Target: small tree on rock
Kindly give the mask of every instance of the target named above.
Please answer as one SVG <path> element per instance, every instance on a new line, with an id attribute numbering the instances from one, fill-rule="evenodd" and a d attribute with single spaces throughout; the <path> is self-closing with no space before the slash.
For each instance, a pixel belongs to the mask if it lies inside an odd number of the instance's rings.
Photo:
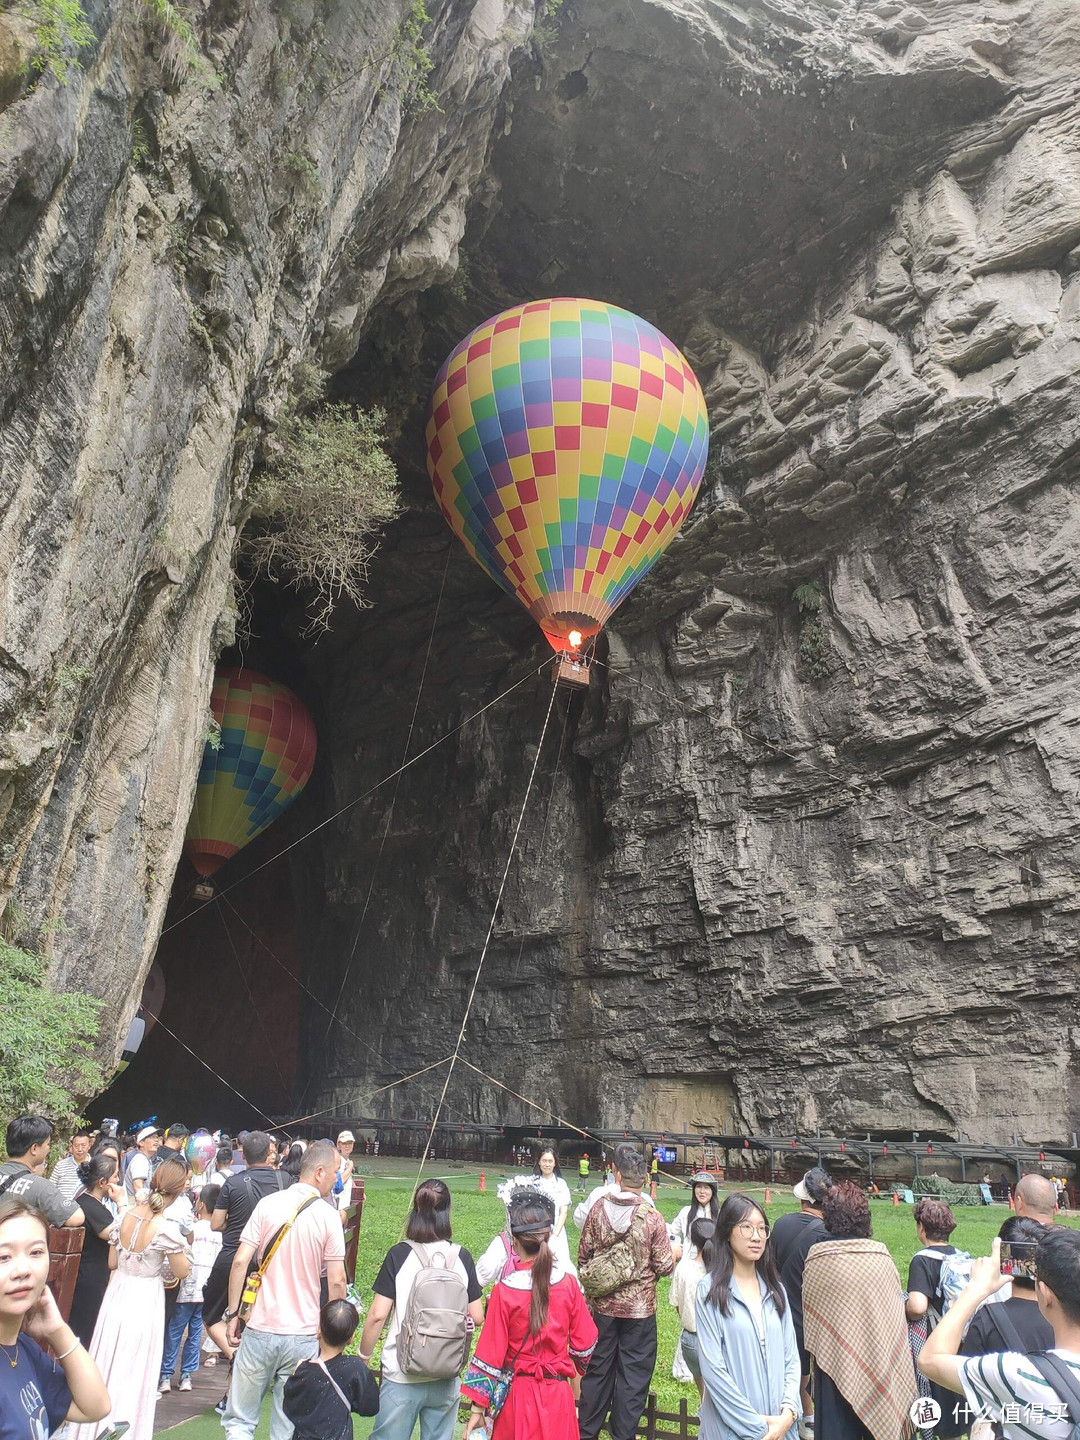
<path id="1" fill-rule="evenodd" d="M 343 596 L 360 608 L 367 604 L 364 587 L 381 528 L 399 512 L 397 471 L 385 448 L 385 412 L 378 408 L 367 411 L 342 403 L 329 403 L 308 415 L 287 414 L 278 432 L 276 447 L 249 493 L 253 529 L 241 540 L 241 551 L 255 572 L 283 578 L 295 589 L 313 589 L 309 631 L 328 629 L 332 611 Z"/>

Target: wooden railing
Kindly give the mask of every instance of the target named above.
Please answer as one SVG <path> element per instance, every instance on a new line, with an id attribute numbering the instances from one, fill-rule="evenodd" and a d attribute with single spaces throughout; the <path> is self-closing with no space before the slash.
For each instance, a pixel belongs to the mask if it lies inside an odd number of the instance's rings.
<path id="1" fill-rule="evenodd" d="M 365 1186 L 363 1177 L 353 1177 L 352 1202 L 349 1210 L 345 1212 L 344 1233 L 346 1248 L 345 1264 L 347 1284 L 355 1284 L 355 1275 L 357 1263 L 360 1230 L 365 1199 Z"/>
<path id="2" fill-rule="evenodd" d="M 678 1413 L 661 1410 L 655 1393 L 651 1392 L 636 1434 L 644 1440 L 687 1440 L 699 1434 L 699 1415 L 690 1413 L 686 1397 L 680 1397 Z"/>

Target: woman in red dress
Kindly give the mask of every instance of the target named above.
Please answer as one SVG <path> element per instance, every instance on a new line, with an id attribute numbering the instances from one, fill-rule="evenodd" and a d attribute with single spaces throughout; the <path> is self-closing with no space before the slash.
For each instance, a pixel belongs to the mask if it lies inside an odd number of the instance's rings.
<path id="1" fill-rule="evenodd" d="M 554 1205 L 547 1196 L 535 1191 L 520 1192 L 509 1205 L 510 1232 L 522 1267 L 495 1285 L 474 1355 L 465 1375 L 461 1392 L 473 1403 L 464 1436 L 486 1427 L 495 1440 L 577 1440 L 576 1399 L 584 1371 L 597 1340 L 597 1330 L 576 1277 L 560 1267 L 547 1243 L 555 1223 Z M 492 1429 L 489 1421 L 493 1403 L 499 1409 Z"/>

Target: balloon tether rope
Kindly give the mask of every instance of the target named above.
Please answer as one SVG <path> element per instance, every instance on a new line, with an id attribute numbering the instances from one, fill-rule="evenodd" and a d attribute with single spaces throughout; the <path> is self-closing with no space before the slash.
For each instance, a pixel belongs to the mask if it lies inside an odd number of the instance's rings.
<path id="1" fill-rule="evenodd" d="M 554 706 L 556 688 L 552 686 L 552 692 L 515 829 L 476 969 L 468 995 L 465 1010 L 445 1078 L 440 1096 L 427 1136 L 412 1190 L 414 1196 L 419 1185 L 421 1176 L 428 1159 L 435 1128 L 439 1121 L 441 1113 L 460 1053 L 481 975 L 497 921 L 510 870 L 516 851 L 538 768 L 540 758 Z M 405 1220 L 400 1233 L 404 1234 Z"/>

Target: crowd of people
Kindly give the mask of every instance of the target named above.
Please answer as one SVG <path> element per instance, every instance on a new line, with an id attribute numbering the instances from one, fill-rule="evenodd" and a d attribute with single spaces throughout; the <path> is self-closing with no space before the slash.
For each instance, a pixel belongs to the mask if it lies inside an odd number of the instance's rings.
<path id="1" fill-rule="evenodd" d="M 451 1193 L 441 1179 L 418 1184 L 403 1235 L 383 1259 L 364 1321 L 346 1280 L 343 1218 L 352 1186 L 353 1135 L 281 1146 L 264 1131 L 201 1139 L 198 1175 L 187 1159 L 193 1140 L 184 1126 L 141 1126 L 126 1143 L 108 1135 L 78 1134 L 46 1180 L 53 1126 L 38 1116 L 19 1116 L 8 1125 L 0 1191 L 0 1440 L 42 1440 L 64 1426 L 65 1440 L 95 1440 L 104 1425 L 127 1424 L 129 1440 L 151 1440 L 158 1403 L 173 1387 L 186 1390 L 207 1348 L 227 1372 L 218 1408 L 227 1440 L 251 1440 L 268 1394 L 272 1440 L 350 1440 L 353 1414 L 375 1416 L 372 1440 L 451 1440 L 462 1402 L 470 1406 L 464 1432 L 514 1440 L 634 1440 L 656 1366 L 658 1284 L 667 1275 L 681 1327 L 674 1373 L 698 1386 L 701 1440 L 902 1440 L 911 1436 L 1068 1440 L 1080 1418 L 1080 1232 L 1055 1224 L 1058 1190 L 1043 1175 L 1024 1176 L 990 1257 L 972 1258 L 951 1244 L 956 1218 L 943 1199 L 923 1198 L 912 1211 L 919 1247 L 903 1284 L 886 1246 L 873 1239 L 866 1191 L 815 1167 L 794 1188 L 801 1207 L 771 1225 L 759 1201 L 737 1190 L 720 1199 L 716 1177 L 704 1171 L 691 1178 L 689 1203 L 668 1224 L 648 1193 L 648 1159 L 630 1142 L 617 1146 L 610 1172 L 573 1210 L 580 1236 L 574 1257 L 566 1234 L 572 1196 L 552 1146 L 500 1188 L 506 1224 L 477 1262 L 453 1237 Z M 50 1224 L 84 1229 L 84 1248 L 68 1324 L 47 1289 Z M 381 1379 L 371 1370 L 381 1338 Z"/>

